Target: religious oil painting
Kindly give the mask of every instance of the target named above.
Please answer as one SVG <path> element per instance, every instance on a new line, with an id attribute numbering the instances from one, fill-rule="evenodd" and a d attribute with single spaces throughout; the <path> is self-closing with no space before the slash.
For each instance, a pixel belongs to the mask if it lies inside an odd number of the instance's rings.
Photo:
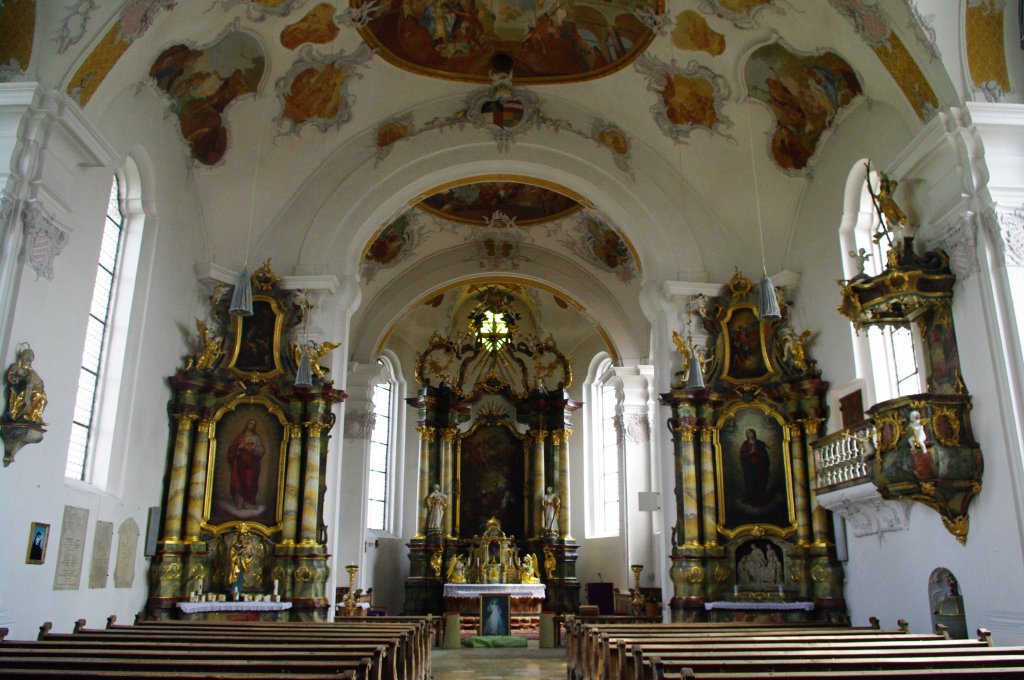
<path id="1" fill-rule="evenodd" d="M 250 376 L 254 374 L 263 379 L 279 375 L 282 371 L 280 356 L 280 342 L 284 313 L 279 303 L 272 298 L 257 294 L 253 299 L 253 314 L 249 316 L 235 316 L 235 337 L 233 353 L 228 368 L 241 375 Z"/>
<path id="2" fill-rule="evenodd" d="M 231 31 L 208 47 L 197 49 L 185 44 L 173 45 L 162 52 L 153 63 L 149 71 L 158 88 L 169 96 L 171 112 L 178 118 L 181 135 L 189 145 L 191 156 L 203 165 L 213 165 L 222 159 L 228 147 L 228 133 L 224 116 L 225 109 L 241 96 L 256 92 L 265 69 L 266 59 L 263 49 L 254 37 L 240 31 Z"/>
<path id="3" fill-rule="evenodd" d="M 50 525 L 33 521 L 30 528 L 28 547 L 26 557 L 26 564 L 34 564 L 39 565 L 44 564 L 50 529 Z"/>
<path id="4" fill-rule="evenodd" d="M 862 86 L 852 67 L 838 55 L 830 51 L 815 55 L 799 55 L 778 44 L 772 44 L 761 48 L 752 54 L 747 63 L 745 77 L 750 95 L 766 104 L 776 119 L 776 126 L 770 141 L 771 155 L 781 169 L 797 173 L 804 170 L 816 152 L 818 143 L 824 133 L 831 125 L 840 111 L 862 93 Z"/>
<path id="5" fill-rule="evenodd" d="M 795 522 L 790 475 L 790 438 L 782 416 L 766 405 L 755 402 L 735 404 L 732 408 L 726 408 L 716 429 L 716 459 L 718 471 L 719 528 L 728 538 L 759 526 L 781 535 L 786 535 L 795 530 Z"/>
<path id="6" fill-rule="evenodd" d="M 479 634 L 483 636 L 507 636 L 511 634 L 510 621 L 510 594 L 485 594 L 480 596 Z"/>
<path id="7" fill-rule="evenodd" d="M 722 342 L 724 343 L 724 356 L 722 380 L 733 383 L 763 382 L 772 376 L 772 369 L 767 351 L 768 341 L 765 334 L 770 331 L 760 321 L 753 305 L 739 305 L 731 308 L 723 322 Z"/>
<path id="8" fill-rule="evenodd" d="M 460 491 L 457 520 L 459 535 L 465 537 L 482 533 L 488 519 L 495 516 L 507 534 L 523 538 L 525 523 L 524 491 L 525 487 L 525 442 L 508 424 L 488 424 L 484 421 L 479 421 L 458 443 L 459 458 L 458 469 Z"/>
<path id="9" fill-rule="evenodd" d="M 447 219 L 474 224 L 486 225 L 495 212 L 499 211 L 516 220 L 518 227 L 562 218 L 580 209 L 581 205 L 573 199 L 551 188 L 519 182 L 505 181 L 486 181 L 472 183 L 448 188 L 426 197 L 419 207 Z"/>
<path id="10" fill-rule="evenodd" d="M 653 39 L 654 33 L 633 12 L 642 8 L 661 13 L 664 9 L 664 1 L 626 0 L 616 3 L 604 3 L 586 0 L 569 3 L 539 3 L 529 0 L 383 0 L 381 9 L 360 32 L 369 44 L 380 51 L 381 56 L 400 67 L 415 72 L 464 81 L 488 82 L 496 64 L 512 69 L 518 83 L 526 84 L 591 79 L 622 68 L 642 53 Z M 353 9 L 368 5 L 371 0 L 352 0 Z"/>
<path id="11" fill-rule="evenodd" d="M 242 522 L 261 525 L 269 532 L 279 527 L 282 504 L 284 465 L 287 443 L 287 433 L 283 413 L 275 406 L 261 398 L 240 397 L 219 412 L 210 446 L 211 467 L 208 473 L 207 490 L 206 523 L 211 530 L 218 531 Z"/>

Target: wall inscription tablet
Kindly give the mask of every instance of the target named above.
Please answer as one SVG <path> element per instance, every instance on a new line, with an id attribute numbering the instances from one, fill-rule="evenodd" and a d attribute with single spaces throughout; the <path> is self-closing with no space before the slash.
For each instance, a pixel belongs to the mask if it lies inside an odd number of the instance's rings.
<path id="1" fill-rule="evenodd" d="M 79 589 L 89 514 L 89 510 L 65 505 L 63 517 L 55 573 L 53 590 L 75 590 Z"/>

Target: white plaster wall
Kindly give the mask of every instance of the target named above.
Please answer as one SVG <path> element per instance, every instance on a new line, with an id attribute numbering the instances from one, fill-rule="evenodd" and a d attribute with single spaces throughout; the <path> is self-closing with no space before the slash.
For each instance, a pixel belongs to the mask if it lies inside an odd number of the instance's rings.
<path id="1" fill-rule="evenodd" d="M 28 340 L 37 354 L 35 366 L 45 382 L 49 401 L 44 417 L 49 425 L 43 442 L 23 448 L 13 465 L 0 471 L 0 511 L 6 519 L 0 528 L 0 542 L 7 547 L 0 556 L 0 599 L 14 639 L 32 638 L 43 621 L 53 621 L 55 630 L 69 630 L 75 619 L 85 617 L 91 626 L 102 626 L 108 614 L 130 621 L 146 602 L 148 560 L 143 557 L 148 506 L 161 505 L 169 434 L 166 404 L 170 395 L 166 382 L 189 349 L 185 341 L 200 303 L 192 265 L 200 258 L 203 240 L 192 207 L 178 140 L 145 121 L 160 121 L 159 108 L 143 94 L 133 105 L 149 109 L 149 116 L 132 116 L 120 101 L 104 112 L 86 114 L 120 159 L 131 153 L 139 165 L 146 218 L 135 296 L 128 328 L 127 358 L 121 382 L 122 408 L 114 443 L 111 478 L 118 482 L 105 488 L 64 479 L 64 469 L 88 307 L 113 167 L 83 167 L 67 148 L 62 158 L 47 158 L 41 182 L 59 205 L 67 206 L 67 224 L 73 229 L 70 242 L 56 261 L 54 281 L 38 279 L 28 267 L 21 273 L 19 297 L 12 321 L 11 345 L 4 350 L 3 363 L 9 364 L 15 343 Z M 64 505 L 90 510 L 80 589 L 73 591 L 52 591 Z M 130 516 L 141 529 L 133 587 L 115 590 L 112 575 L 116 557 L 117 527 Z M 88 589 L 89 566 L 96 520 L 113 522 L 115 531 L 108 583 L 104 589 Z M 34 521 L 52 525 L 45 565 L 24 565 L 29 526 Z M 148 156 L 134 150 L 143 139 L 149 150 Z"/>

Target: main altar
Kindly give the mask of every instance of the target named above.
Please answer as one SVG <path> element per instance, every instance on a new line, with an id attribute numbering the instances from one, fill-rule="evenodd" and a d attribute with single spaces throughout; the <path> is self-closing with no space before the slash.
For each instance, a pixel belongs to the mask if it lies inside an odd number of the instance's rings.
<path id="1" fill-rule="evenodd" d="M 508 591 L 513 612 L 537 613 L 541 610 L 575 613 L 579 604 L 579 583 L 575 574 L 578 546 L 569 533 L 568 441 L 572 431 L 569 416 L 582 405 L 568 398 L 566 388 L 572 385 L 571 366 L 552 338 L 538 339 L 535 312 L 528 297 L 507 286 L 492 285 L 461 301 L 454 318 L 469 318 L 468 326 L 434 334 L 416 360 L 415 375 L 420 386 L 417 396 L 406 401 L 417 410 L 420 466 L 418 531 L 409 543 L 410 574 L 406 582 L 405 612 L 409 614 L 440 614 L 447 610 L 478 614 L 478 596 Z"/>

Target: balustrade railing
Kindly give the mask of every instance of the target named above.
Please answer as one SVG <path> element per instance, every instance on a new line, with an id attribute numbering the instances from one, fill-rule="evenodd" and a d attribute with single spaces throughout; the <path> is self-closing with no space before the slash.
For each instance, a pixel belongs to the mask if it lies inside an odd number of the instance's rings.
<path id="1" fill-rule="evenodd" d="M 871 478 L 871 461 L 875 454 L 876 429 L 872 421 L 866 420 L 812 442 L 815 464 L 815 483 L 817 494 L 869 482 Z"/>

